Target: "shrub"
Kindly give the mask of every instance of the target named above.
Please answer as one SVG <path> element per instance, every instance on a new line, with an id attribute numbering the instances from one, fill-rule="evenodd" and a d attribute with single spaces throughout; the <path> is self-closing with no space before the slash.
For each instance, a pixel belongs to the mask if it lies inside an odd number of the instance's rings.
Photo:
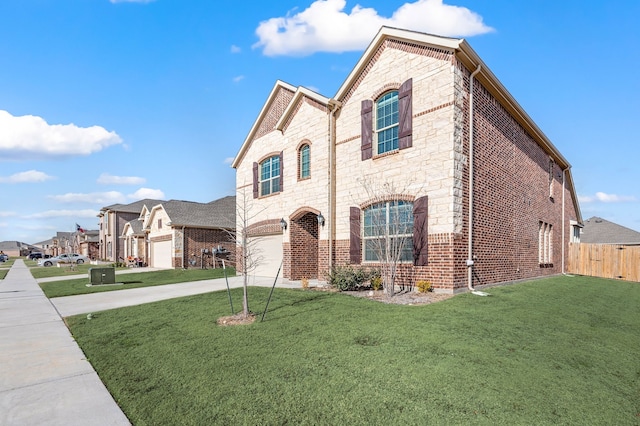
<path id="1" fill-rule="evenodd" d="M 377 291 L 381 289 L 383 284 L 383 280 L 382 280 L 381 276 L 375 276 L 371 278 L 371 286 L 373 290 Z"/>
<path id="2" fill-rule="evenodd" d="M 416 282 L 416 286 L 419 292 L 422 293 L 430 292 L 432 291 L 432 287 L 430 281 L 423 280 Z"/>
<path id="3" fill-rule="evenodd" d="M 382 282 L 379 271 L 361 268 L 356 268 L 350 265 L 337 265 L 332 268 L 327 277 L 330 285 L 341 291 L 354 291 L 365 286 L 364 283 L 368 281 L 373 281 L 376 277 Z"/>
<path id="4" fill-rule="evenodd" d="M 305 277 L 301 278 L 301 286 L 304 290 L 305 289 L 309 288 L 309 279 Z"/>

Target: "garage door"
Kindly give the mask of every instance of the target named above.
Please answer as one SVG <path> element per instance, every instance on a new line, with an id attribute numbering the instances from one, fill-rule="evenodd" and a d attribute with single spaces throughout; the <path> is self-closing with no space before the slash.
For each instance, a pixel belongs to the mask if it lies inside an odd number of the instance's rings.
<path id="1" fill-rule="evenodd" d="M 283 257 L 283 251 L 282 244 L 283 240 L 282 235 L 271 235 L 251 238 L 249 244 L 259 260 L 255 270 L 251 272 L 251 275 L 269 277 L 275 277 L 281 264 Z M 279 277 L 282 277 L 282 271 L 280 271 Z"/>
<path id="2" fill-rule="evenodd" d="M 157 242 L 152 242 L 151 247 L 151 266 L 158 268 L 173 268 L 172 263 L 171 240 L 167 241 Z"/>

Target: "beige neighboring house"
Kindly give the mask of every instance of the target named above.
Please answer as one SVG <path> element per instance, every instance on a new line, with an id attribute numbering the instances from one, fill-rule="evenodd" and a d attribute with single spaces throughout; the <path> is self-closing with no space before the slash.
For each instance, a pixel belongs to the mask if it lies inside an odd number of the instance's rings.
<path id="1" fill-rule="evenodd" d="M 130 242 L 132 251 L 136 246 L 139 253 L 144 253 L 149 266 L 157 268 L 206 268 L 215 266 L 213 252 L 219 249 L 231 255 L 229 260 L 233 263 L 235 246 L 231 235 L 235 228 L 236 201 L 234 196 L 229 196 L 207 203 L 200 203 L 176 200 L 163 202 L 141 211 L 140 219 L 145 237 L 142 241 L 136 231 L 136 226 L 131 223 L 124 229 L 130 236 L 124 235 L 124 240 Z"/>
<path id="2" fill-rule="evenodd" d="M 255 248 L 266 256 L 254 273 L 273 277 L 281 266 L 284 279 L 316 278 L 324 280 L 332 266 L 379 267 L 377 246 L 400 241 L 402 256 L 398 282 L 411 285 L 420 280 L 428 280 L 437 291 L 452 293 L 479 286 L 562 273 L 569 241 L 582 221 L 568 160 L 559 152 L 466 41 L 383 26 L 332 98 L 277 80 L 233 162 L 238 202 L 252 212 L 246 230 Z M 236 229 L 243 230 L 239 217 Z"/>
<path id="3" fill-rule="evenodd" d="M 124 241 L 121 237 L 125 226 L 128 222 L 139 218 L 141 212 L 145 206 L 152 206 L 162 202 L 162 200 L 148 199 L 144 199 L 128 204 L 116 204 L 104 207 L 100 211 L 98 215 L 99 223 L 99 259 L 112 262 L 124 261 L 126 257 L 124 251 Z"/>
<path id="4" fill-rule="evenodd" d="M 143 221 L 140 219 L 136 219 L 126 223 L 123 230 L 124 248 L 124 257 L 128 263 L 133 264 L 137 261 L 137 264 L 148 265 L 149 261 L 147 254 L 146 234 L 143 229 Z M 146 206 L 141 217 L 144 217 Z"/>

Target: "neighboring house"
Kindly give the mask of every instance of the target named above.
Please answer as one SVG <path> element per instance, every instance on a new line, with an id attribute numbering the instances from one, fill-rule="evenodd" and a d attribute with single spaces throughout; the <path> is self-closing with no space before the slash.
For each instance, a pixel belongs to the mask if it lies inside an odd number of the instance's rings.
<path id="1" fill-rule="evenodd" d="M 84 232 L 77 232 L 75 233 L 77 252 L 87 257 L 92 260 L 96 260 L 100 258 L 99 247 L 99 230 L 84 230 Z"/>
<path id="2" fill-rule="evenodd" d="M 52 239 L 51 256 L 57 256 L 66 253 L 72 253 L 77 252 L 78 249 L 76 237 L 76 232 L 67 232 L 59 231 Z"/>
<path id="3" fill-rule="evenodd" d="M 38 252 L 40 252 L 46 255 L 50 255 L 51 257 L 53 250 L 53 239 L 54 238 L 35 243 L 32 245 L 35 247 L 33 251 Z"/>
<path id="4" fill-rule="evenodd" d="M 144 206 L 152 206 L 162 202 L 162 200 L 148 199 L 145 199 L 128 204 L 116 204 L 102 208 L 98 214 L 99 222 L 99 259 L 114 262 L 125 260 L 124 249 L 124 243 L 123 239 L 119 238 L 122 234 L 125 224 L 130 221 L 138 218 Z"/>
<path id="5" fill-rule="evenodd" d="M 635 245 L 640 245 L 640 232 L 631 229 L 606 220 L 599 217 L 592 217 L 584 221 L 584 226 L 580 232 L 580 243 L 595 244 Z"/>
<path id="6" fill-rule="evenodd" d="M 564 255 L 574 225 L 580 225 L 581 218 L 569 164 L 465 41 L 386 27 L 382 28 L 332 99 L 304 88 L 277 81 L 232 164 L 236 171 L 238 205 L 249 211 L 247 233 L 265 258 L 254 274 L 274 276 L 281 263 L 285 279 L 317 278 L 323 281 L 332 265 L 376 266 L 378 262 L 372 247 L 379 240 L 369 227 L 372 217 L 385 221 L 399 213 L 403 217 L 401 238 L 408 238 L 402 272 L 403 281 L 429 280 L 437 291 L 454 292 L 477 286 L 563 273 Z M 238 218 L 237 231 L 242 230 L 242 221 Z M 393 192 L 385 199 L 384 188 Z"/>
<path id="7" fill-rule="evenodd" d="M 37 248 L 32 245 L 17 241 L 2 241 L 0 244 L 0 251 L 12 258 L 23 256 L 27 256 L 29 253 Z"/>
<path id="8" fill-rule="evenodd" d="M 141 211 L 142 230 L 147 236 L 141 240 L 136 225 L 130 222 L 125 229 L 124 240 L 130 243 L 130 253 L 144 253 L 146 261 L 151 267 L 164 268 L 213 267 L 214 263 L 212 252 L 220 248 L 234 255 L 235 245 L 232 235 L 235 228 L 236 203 L 235 196 L 228 196 L 209 203 L 202 203 L 174 200 L 163 202 Z"/>
<path id="9" fill-rule="evenodd" d="M 136 219 L 126 223 L 123 230 L 124 248 L 124 259 L 138 259 L 138 263 L 148 264 L 149 260 L 147 254 L 146 234 L 143 229 L 143 219 L 145 215 L 144 213 L 140 215 L 142 219 Z M 146 211 L 146 207 L 142 210 Z"/>

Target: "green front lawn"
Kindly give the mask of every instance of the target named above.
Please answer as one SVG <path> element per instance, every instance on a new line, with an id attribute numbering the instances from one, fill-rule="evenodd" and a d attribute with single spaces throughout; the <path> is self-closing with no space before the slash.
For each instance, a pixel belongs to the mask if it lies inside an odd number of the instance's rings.
<path id="1" fill-rule="evenodd" d="M 134 288 L 203 280 L 225 277 L 222 268 L 214 269 L 190 269 L 186 270 L 178 269 L 170 269 L 146 272 L 117 274 L 115 278 L 117 283 L 121 283 L 124 285 L 96 285 L 87 287 L 90 281 L 87 267 L 84 278 L 38 283 L 48 298 L 92 293 L 127 289 Z M 227 276 L 235 276 L 235 269 L 231 268 L 227 268 Z M 82 268 L 86 265 L 78 265 L 78 269 Z M 32 274 L 36 271 L 32 269 Z"/>
<path id="2" fill-rule="evenodd" d="M 61 265 L 60 267 L 54 266 L 44 267 L 46 266 L 38 266 L 37 261 L 29 260 L 25 260 L 25 264 L 30 267 L 30 271 L 33 277 L 37 279 L 51 277 L 66 276 L 83 275 L 88 276 L 88 271 L 92 268 L 111 267 L 111 264 L 94 265 L 87 263 L 76 265 Z M 118 270 L 127 269 L 124 267 L 120 267 L 115 269 Z"/>
<path id="3" fill-rule="evenodd" d="M 497 424 L 511 425 L 576 424 L 638 425 L 640 417 L 640 284 L 583 277 L 558 277 L 491 289 L 489 298 L 465 294 L 435 304 L 419 306 L 390 305 L 337 293 L 276 289 L 265 321 L 243 326 L 220 327 L 215 320 L 230 313 L 226 292 L 211 293 L 93 314 L 93 319 L 82 316 L 67 318 L 71 331 L 102 379 L 134 425 L 217 424 L 255 425 L 260 424 L 352 425 Z M 261 314 L 269 292 L 269 288 L 250 288 L 251 309 Z M 233 290 L 235 310 L 240 308 L 241 288 Z"/>

